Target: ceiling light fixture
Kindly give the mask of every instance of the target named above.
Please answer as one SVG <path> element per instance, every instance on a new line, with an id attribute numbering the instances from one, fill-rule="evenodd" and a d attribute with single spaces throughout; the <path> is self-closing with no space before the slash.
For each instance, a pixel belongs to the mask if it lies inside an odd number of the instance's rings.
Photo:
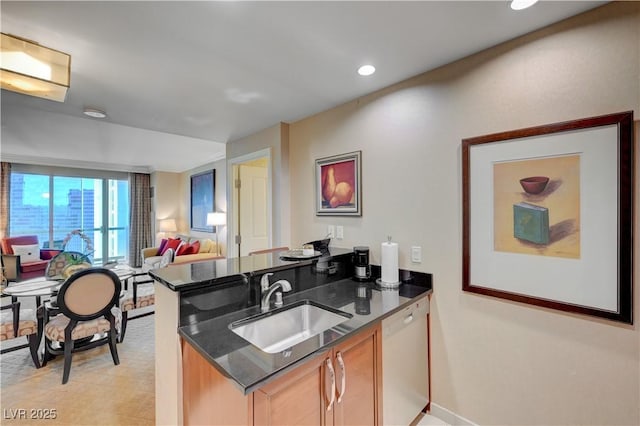
<path id="1" fill-rule="evenodd" d="M 106 113 L 100 110 L 92 108 L 85 108 L 83 112 L 86 115 L 93 118 L 106 118 Z"/>
<path id="2" fill-rule="evenodd" d="M 376 70 L 374 66 L 370 65 L 362 65 L 358 70 L 358 74 L 362 76 L 367 76 L 372 75 L 375 71 Z"/>
<path id="3" fill-rule="evenodd" d="M 535 4 L 539 0 L 512 0 L 511 4 L 511 8 L 514 10 L 522 10 L 527 8 Z"/>
<path id="4" fill-rule="evenodd" d="M 43 98 L 60 102 L 64 102 L 70 83 L 70 55 L 40 45 L 34 42 L 6 34 L 1 32 L 0 51 L 0 77 L 2 89 L 13 91 L 19 93 Z"/>

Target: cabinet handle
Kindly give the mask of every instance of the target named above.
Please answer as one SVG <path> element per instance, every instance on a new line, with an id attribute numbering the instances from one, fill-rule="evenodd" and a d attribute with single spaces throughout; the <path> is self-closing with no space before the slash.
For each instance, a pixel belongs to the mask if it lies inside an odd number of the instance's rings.
<path id="1" fill-rule="evenodd" d="M 335 380 L 335 373 L 330 357 L 325 360 L 327 370 L 329 374 L 331 380 L 330 393 L 330 398 L 327 397 L 328 401 L 327 411 L 330 411 L 335 400 L 336 385 Z"/>
<path id="2" fill-rule="evenodd" d="M 341 372 L 341 388 L 339 393 L 338 396 L 337 402 L 340 403 L 345 392 L 346 388 L 346 370 L 344 361 L 340 352 L 338 352 L 336 356 Z"/>

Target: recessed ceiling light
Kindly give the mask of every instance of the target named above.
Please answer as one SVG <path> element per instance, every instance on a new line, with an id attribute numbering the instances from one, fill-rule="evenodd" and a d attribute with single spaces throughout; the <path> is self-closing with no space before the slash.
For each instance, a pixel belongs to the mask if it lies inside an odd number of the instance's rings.
<path id="1" fill-rule="evenodd" d="M 367 76 L 372 75 L 375 71 L 375 67 L 371 65 L 362 65 L 358 70 L 358 74 L 362 76 Z"/>
<path id="2" fill-rule="evenodd" d="M 93 118 L 106 118 L 106 113 L 100 110 L 92 108 L 85 108 L 83 112 L 86 115 Z"/>
<path id="3" fill-rule="evenodd" d="M 539 0 L 512 0 L 511 4 L 511 8 L 514 10 L 522 10 L 527 8 L 535 4 Z"/>

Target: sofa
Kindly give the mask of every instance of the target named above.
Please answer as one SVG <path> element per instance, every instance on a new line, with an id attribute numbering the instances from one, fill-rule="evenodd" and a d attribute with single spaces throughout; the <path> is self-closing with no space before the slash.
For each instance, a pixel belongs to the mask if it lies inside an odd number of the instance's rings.
<path id="1" fill-rule="evenodd" d="M 141 252 L 143 264 L 141 269 L 145 272 L 158 267 L 164 247 L 173 248 L 176 253 L 172 265 L 225 258 L 217 253 L 218 250 L 216 242 L 210 239 L 193 237 L 182 235 L 178 235 L 174 238 L 170 238 L 164 239 L 159 246 L 155 247 L 144 248 Z M 197 252 L 193 252 L 193 246 L 197 246 Z"/>
<path id="2" fill-rule="evenodd" d="M 40 249 L 37 235 L 23 235 L 25 236 L 6 237 L 0 239 L 0 248 L 2 255 L 3 276 L 9 281 L 17 281 L 44 276 L 46 268 L 53 256 L 61 252 L 60 250 L 48 249 Z"/>

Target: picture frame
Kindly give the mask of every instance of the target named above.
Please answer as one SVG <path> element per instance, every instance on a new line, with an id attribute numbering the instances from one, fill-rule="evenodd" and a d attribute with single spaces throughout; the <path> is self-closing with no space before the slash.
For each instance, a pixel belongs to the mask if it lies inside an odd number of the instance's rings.
<path id="1" fill-rule="evenodd" d="M 315 196 L 316 216 L 362 216 L 361 154 L 361 150 L 348 153 L 315 159 L 316 191 Z"/>
<path id="2" fill-rule="evenodd" d="M 604 318 L 629 324 L 633 324 L 633 270 L 634 168 L 633 113 L 630 111 L 462 139 L 463 229 L 463 291 L 569 312 Z"/>
<path id="3" fill-rule="evenodd" d="M 207 214 L 215 211 L 215 170 L 211 170 L 190 176 L 190 218 L 191 230 L 214 233 L 215 227 L 207 225 Z"/>

